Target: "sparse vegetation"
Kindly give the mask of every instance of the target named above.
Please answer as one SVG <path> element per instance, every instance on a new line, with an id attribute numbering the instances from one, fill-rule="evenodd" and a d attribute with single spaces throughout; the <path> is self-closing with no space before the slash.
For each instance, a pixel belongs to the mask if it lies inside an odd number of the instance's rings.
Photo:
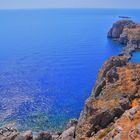
<path id="1" fill-rule="evenodd" d="M 109 127 L 103 130 L 101 130 L 103 131 L 99 134 L 98 139 L 101 139 L 107 135 L 112 129 L 112 127 Z"/>

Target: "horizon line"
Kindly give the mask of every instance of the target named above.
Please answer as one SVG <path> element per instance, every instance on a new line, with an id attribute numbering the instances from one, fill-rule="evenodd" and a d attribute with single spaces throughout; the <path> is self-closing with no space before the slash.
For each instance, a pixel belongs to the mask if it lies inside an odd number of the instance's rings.
<path id="1" fill-rule="evenodd" d="M 27 7 L 25 8 L 0 8 L 0 10 L 43 10 L 47 9 L 45 10 L 50 9 L 105 9 L 105 10 L 109 9 L 107 10 L 111 9 L 120 10 L 118 9 L 125 10 L 140 10 L 140 8 L 130 8 L 120 7 L 122 8 L 116 7 L 111 7 L 113 8 L 109 7 L 45 7 L 47 8 L 43 7 L 44 8 L 37 7 L 33 7 L 31 8 Z"/>

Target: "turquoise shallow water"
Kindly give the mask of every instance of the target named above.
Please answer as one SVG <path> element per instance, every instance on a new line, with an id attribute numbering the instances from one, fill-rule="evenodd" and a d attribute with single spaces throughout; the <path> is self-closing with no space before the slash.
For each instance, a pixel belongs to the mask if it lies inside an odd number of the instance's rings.
<path id="1" fill-rule="evenodd" d="M 0 124 L 10 123 L 14 124 L 20 131 L 30 129 L 35 131 L 40 130 L 62 130 L 67 121 L 71 118 L 78 118 L 85 101 L 90 94 L 97 77 L 97 74 L 99 69 L 106 59 L 113 55 L 117 55 L 121 50 L 122 46 L 110 40 L 106 37 L 108 31 L 112 25 L 112 23 L 116 21 L 120 15 L 131 16 L 136 21 L 140 21 L 140 10 L 120 10 L 90 9 L 46 9 L 42 10 L 0 10 L 0 17 L 1 22 L 0 27 L 0 120 Z M 140 57 L 136 56 L 138 61 Z"/>

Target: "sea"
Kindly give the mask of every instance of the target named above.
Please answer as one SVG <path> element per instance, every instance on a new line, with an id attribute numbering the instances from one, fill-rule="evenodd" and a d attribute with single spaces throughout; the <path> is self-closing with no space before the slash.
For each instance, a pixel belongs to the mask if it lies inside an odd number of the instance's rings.
<path id="1" fill-rule="evenodd" d="M 32 9 L 0 10 L 0 126 L 7 125 L 11 125 L 21 131 L 29 130 L 38 131 L 44 130 L 51 131 L 60 131 L 64 129 L 67 122 L 71 119 L 78 118 L 84 106 L 86 100 L 90 95 L 96 81 L 98 74 L 98 72 L 102 65 L 109 57 L 118 55 L 124 46 L 107 38 L 107 34 L 113 23 L 120 19 L 119 16 L 128 16 L 136 22 L 140 23 L 140 10 L 134 9 L 74 9 Z M 140 52 L 135 52 L 131 61 L 138 63 L 140 60 Z"/>

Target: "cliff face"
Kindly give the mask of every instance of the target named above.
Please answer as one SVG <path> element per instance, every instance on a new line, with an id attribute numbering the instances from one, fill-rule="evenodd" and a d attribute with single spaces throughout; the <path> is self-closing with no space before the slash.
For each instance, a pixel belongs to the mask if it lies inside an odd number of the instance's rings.
<path id="1" fill-rule="evenodd" d="M 139 104 L 139 100 L 137 100 L 140 96 L 140 64 L 134 64 L 129 62 L 128 63 L 126 58 L 125 57 L 121 57 L 117 56 L 119 57 L 113 57 L 111 58 L 104 64 L 99 73 L 98 79 L 97 81 L 94 89 L 91 96 L 86 102 L 84 111 L 81 114 L 77 128 L 76 137 L 77 135 L 77 140 L 93 139 L 97 139 L 97 140 L 104 137 L 105 136 L 101 133 L 106 133 L 103 131 L 111 131 L 113 128 L 114 122 L 119 118 L 120 118 L 125 111 L 130 109 L 134 106 L 134 102 L 136 102 L 136 104 Z M 122 123 L 122 125 L 124 125 L 125 126 L 126 125 Z M 139 137 L 140 139 L 140 134 Z"/>
<path id="2" fill-rule="evenodd" d="M 135 64 L 127 61 L 131 58 L 133 51 L 139 48 L 140 38 L 140 26 L 132 21 L 130 20 L 122 20 L 124 21 L 119 21 L 115 23 L 109 32 L 108 37 L 112 38 L 126 45 L 120 55 L 115 57 L 111 57 L 108 61 L 105 62 L 100 71 L 98 77 L 97 81 L 93 90 L 90 98 L 86 102 L 85 107 L 81 114 L 77 127 L 76 132 L 76 140 L 101 140 L 99 139 L 106 140 L 133 140 L 140 139 L 140 64 Z"/>
<path id="3" fill-rule="evenodd" d="M 136 27 L 136 23 L 132 22 L 134 21 L 128 20 L 119 20 L 121 21 L 117 21 L 117 22 L 113 24 L 113 26 L 108 33 L 108 37 L 113 38 L 120 38 L 120 36 L 122 33 L 124 28 L 135 28 Z"/>
<path id="4" fill-rule="evenodd" d="M 119 21 L 115 23 L 114 23 L 112 27 L 108 33 L 108 37 L 118 41 L 121 43 L 126 45 L 123 50 L 120 54 L 120 56 L 124 56 L 128 58 L 126 59 L 131 59 L 132 55 L 132 54 L 136 49 L 140 49 L 140 24 L 137 24 L 130 20 L 123 20 Z"/>
<path id="5" fill-rule="evenodd" d="M 117 39 L 120 43 L 127 44 L 128 42 L 132 42 L 134 44 L 139 44 L 140 42 L 140 24 L 138 24 L 134 22 L 131 20 L 119 20 L 121 21 L 116 21 L 118 22 L 114 23 L 112 27 L 108 33 L 108 37 L 111 38 Z"/>

